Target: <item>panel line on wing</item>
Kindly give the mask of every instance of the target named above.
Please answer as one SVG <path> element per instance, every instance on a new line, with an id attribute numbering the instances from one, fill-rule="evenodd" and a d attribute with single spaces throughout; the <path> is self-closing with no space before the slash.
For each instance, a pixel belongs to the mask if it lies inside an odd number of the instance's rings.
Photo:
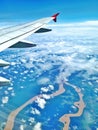
<path id="1" fill-rule="evenodd" d="M 15 39 L 22 36 L 35 30 L 38 28 L 38 29 L 42 26 L 44 26 L 44 24 L 43 24 L 38 27 L 36 27 L 36 28 L 24 33 L 15 37 L 8 40 L 1 43 L 0 44 L 1 45 L 5 43 Z"/>
<path id="2" fill-rule="evenodd" d="M 30 24 L 25 26 L 19 27 L 16 29 L 6 32 L 2 33 L 0 36 L 2 36 L 16 31 L 21 30 L 19 29 L 24 29 L 30 26 L 34 25 L 34 23 L 32 23 Z M 4 29 L 4 31 L 5 31 L 5 30 Z"/>
<path id="3" fill-rule="evenodd" d="M 0 30 L 0 31 L 4 31 L 3 33 L 2 32 L 0 32 L 0 36 L 2 36 L 12 32 L 11 33 L 15 31 L 29 27 L 29 26 L 32 26 L 38 23 L 39 23 L 39 20 L 36 21 L 35 22 L 26 23 L 27 24 L 19 25 L 18 26 L 17 25 L 12 27 L 10 27 Z M 5 31 L 7 29 L 11 28 L 12 30 Z M 42 21 L 44 21 L 44 19 L 41 19 Z M 17 27 L 17 28 L 16 27 Z M 15 29 L 14 28 L 15 28 Z M 14 30 L 13 29 L 14 29 Z"/>

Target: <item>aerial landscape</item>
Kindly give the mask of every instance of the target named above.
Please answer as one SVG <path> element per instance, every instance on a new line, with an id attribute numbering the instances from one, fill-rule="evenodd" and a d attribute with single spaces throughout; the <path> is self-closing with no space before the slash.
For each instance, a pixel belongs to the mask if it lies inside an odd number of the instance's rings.
<path id="1" fill-rule="evenodd" d="M 0 60 L 0 125 L 0 130 L 98 130 L 98 7 L 98 1 L 96 0 L 92 1 L 92 0 L 87 1 L 81 0 L 80 1 L 76 0 L 53 1 L 51 0 L 46 2 L 42 0 L 41 1 L 25 0 L 6 0 L 4 1 L 0 1 L 1 5 L 0 12 L 0 33 L 1 39 L 0 44 L 1 48 L 3 42 L 2 35 L 13 31 L 9 28 L 12 27 L 15 31 L 17 26 L 26 23 L 26 27 L 34 21 L 39 20 L 45 17 L 50 22 L 46 25 L 44 30 L 39 30 L 47 33 L 41 33 L 37 32 L 29 35 L 23 40 L 30 41 L 33 45 L 26 48 L 22 47 L 8 48 L 2 51 L 0 47 L 0 59 L 5 61 L 7 61 L 2 64 L 6 64 L 3 68 Z M 1 79 L 2 81 L 6 80 L 8 84 L 1 84 Z M 13 32 L 13 36 L 16 35 L 17 38 L 19 35 Z M 55 14 L 57 13 L 58 17 L 57 20 Z M 20 30 L 16 31 L 21 35 Z M 36 26 L 41 26 L 37 22 Z M 13 40 L 12 35 L 10 35 L 12 41 Z M 7 34 L 7 38 L 6 39 L 10 36 Z"/>

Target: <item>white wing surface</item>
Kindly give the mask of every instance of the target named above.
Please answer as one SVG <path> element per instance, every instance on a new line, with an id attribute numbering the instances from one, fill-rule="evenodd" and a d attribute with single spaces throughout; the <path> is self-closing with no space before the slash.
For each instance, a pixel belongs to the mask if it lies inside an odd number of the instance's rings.
<path id="1" fill-rule="evenodd" d="M 44 18 L 36 21 L 21 25 L 13 26 L 14 27 L 9 27 L 2 29 L 0 29 L 0 52 L 4 50 L 9 47 L 10 47 L 15 44 L 22 40 L 23 39 L 36 32 L 40 29 L 45 25 L 51 21 L 52 20 L 54 20 L 56 23 L 56 18 L 59 13 L 56 14 L 51 17 Z"/>

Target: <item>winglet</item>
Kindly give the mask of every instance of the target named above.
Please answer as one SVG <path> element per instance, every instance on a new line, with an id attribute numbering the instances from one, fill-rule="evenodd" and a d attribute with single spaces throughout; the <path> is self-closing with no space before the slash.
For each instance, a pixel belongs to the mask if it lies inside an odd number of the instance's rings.
<path id="1" fill-rule="evenodd" d="M 52 17 L 54 22 L 58 21 L 57 20 L 57 16 L 60 14 L 58 12 L 56 15 L 55 13 Z"/>

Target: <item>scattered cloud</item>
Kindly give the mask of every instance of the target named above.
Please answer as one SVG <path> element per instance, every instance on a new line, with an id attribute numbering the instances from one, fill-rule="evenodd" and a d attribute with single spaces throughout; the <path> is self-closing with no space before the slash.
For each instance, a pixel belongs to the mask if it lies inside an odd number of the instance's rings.
<path id="1" fill-rule="evenodd" d="M 11 90 L 13 90 L 13 87 L 8 87 L 9 92 Z"/>
<path id="2" fill-rule="evenodd" d="M 24 130 L 24 125 L 20 125 L 20 130 Z"/>
<path id="3" fill-rule="evenodd" d="M 77 23 L 75 24 L 82 26 L 98 26 L 98 20 L 94 21 L 88 21 Z"/>
<path id="4" fill-rule="evenodd" d="M 49 91 L 47 87 L 42 87 L 41 90 L 43 92 L 48 92 Z"/>
<path id="5" fill-rule="evenodd" d="M 41 123 L 39 122 L 34 126 L 33 130 L 42 130 L 41 127 Z"/>
<path id="6" fill-rule="evenodd" d="M 46 92 L 46 93 L 50 91 L 54 90 L 54 86 L 53 85 L 49 85 L 46 87 L 42 87 L 41 90 L 42 92 Z"/>
<path id="7" fill-rule="evenodd" d="M 41 109 L 45 109 L 44 108 L 46 104 L 46 103 L 45 99 L 40 98 L 38 97 L 35 102 L 36 102 Z"/>
<path id="8" fill-rule="evenodd" d="M 35 121 L 35 119 L 31 117 L 30 117 L 28 121 L 31 121 L 29 122 L 34 123 Z"/>
<path id="9" fill-rule="evenodd" d="M 46 94 L 43 94 L 43 98 L 46 99 L 50 99 L 50 96 Z"/>
<path id="10" fill-rule="evenodd" d="M 81 27 L 86 26 L 84 27 L 89 26 L 98 26 L 98 20 L 94 20 L 96 21 L 91 21 L 77 22 L 73 22 L 60 24 L 52 24 L 49 26 L 59 27 L 63 27 L 61 26 L 65 27 L 63 26 L 68 27 L 76 27 L 83 26 Z"/>
<path id="11" fill-rule="evenodd" d="M 38 80 L 39 85 L 40 84 L 46 84 L 51 80 L 49 78 L 45 77 L 44 77 Z"/>
<path id="12" fill-rule="evenodd" d="M 2 97 L 2 103 L 5 104 L 8 102 L 9 98 L 8 96 L 4 96 L 6 97 Z"/>
<path id="13" fill-rule="evenodd" d="M 48 87 L 50 91 L 53 90 L 54 90 L 54 86 L 53 85 L 49 85 Z"/>
<path id="14" fill-rule="evenodd" d="M 30 113 L 40 115 L 40 111 L 39 110 L 35 108 L 31 108 L 31 109 Z"/>

